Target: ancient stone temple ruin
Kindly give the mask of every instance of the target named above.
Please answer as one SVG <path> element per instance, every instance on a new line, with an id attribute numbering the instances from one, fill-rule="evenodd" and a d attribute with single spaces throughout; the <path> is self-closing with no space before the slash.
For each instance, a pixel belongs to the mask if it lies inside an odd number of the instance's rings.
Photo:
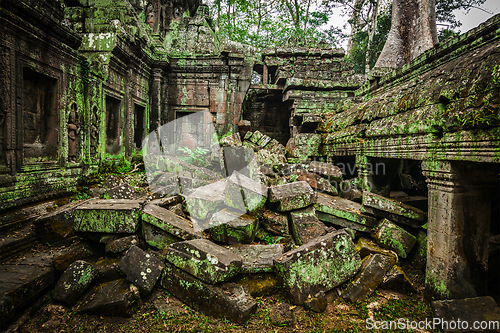
<path id="1" fill-rule="evenodd" d="M 496 16 L 471 31 L 437 44 L 396 69 L 377 67 L 366 76 L 354 73 L 353 64 L 346 61 L 344 51 L 320 43 L 313 46 L 289 45 L 261 50 L 219 38 L 213 27 L 208 7 L 197 0 L 56 0 L 52 1 L 17 0 L 0 3 L 0 220 L 2 273 L 0 291 L 0 322 L 2 327 L 54 286 L 53 296 L 69 307 L 75 305 L 95 277 L 108 284 L 98 290 L 124 290 L 120 305 L 149 294 L 157 282 L 195 310 L 207 311 L 203 299 L 218 299 L 220 308 L 211 313 L 243 324 L 257 307 L 247 292 L 227 286 L 242 301 L 237 305 L 218 287 L 242 274 L 271 274 L 285 288 L 290 302 L 301 306 L 331 289 L 349 282 L 341 297 L 353 301 L 366 297 L 357 288 L 373 264 L 384 268 L 371 280 L 380 278 L 371 294 L 399 258 L 405 258 L 425 273 L 425 295 L 430 300 L 472 299 L 482 297 L 499 302 L 500 164 L 500 16 Z M 147 192 L 138 192 L 120 179 L 107 179 L 108 184 L 93 190 L 94 199 L 75 201 L 56 209 L 55 202 L 80 190 L 81 180 L 97 173 L 101 165 L 111 162 L 143 161 L 148 177 Z M 78 239 L 77 249 L 50 254 L 37 271 L 20 263 L 18 271 L 31 278 L 19 282 L 10 263 L 38 243 L 49 244 Z M 198 147 L 210 151 L 211 163 L 200 166 L 166 154 L 168 140 L 192 153 Z M 99 246 L 106 247 L 106 253 L 121 253 L 118 278 L 102 278 Z M 82 272 L 91 277 L 89 284 L 69 294 L 56 282 Z M 102 308 L 88 300 L 79 307 L 88 313 L 101 313 Z M 328 278 L 313 269 L 325 267 Z M 138 293 L 129 292 L 129 283 L 135 284 Z M 198 256 L 199 267 L 188 260 Z M 160 254 L 150 256 L 148 247 Z"/>

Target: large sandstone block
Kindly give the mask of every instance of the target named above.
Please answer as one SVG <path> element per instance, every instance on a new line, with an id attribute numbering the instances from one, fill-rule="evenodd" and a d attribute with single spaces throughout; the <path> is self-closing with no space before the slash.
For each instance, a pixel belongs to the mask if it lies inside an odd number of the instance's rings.
<path id="1" fill-rule="evenodd" d="M 313 206 L 308 207 L 290 212 L 290 222 L 291 232 L 295 241 L 297 245 L 302 245 L 320 236 L 323 236 L 327 231 L 327 227 L 316 217 L 315 210 Z"/>
<path id="2" fill-rule="evenodd" d="M 159 278 L 163 268 L 163 265 L 161 261 L 153 255 L 145 252 L 133 244 L 120 262 L 120 270 L 126 274 L 126 279 L 136 285 L 142 295 L 145 296 L 150 293 Z"/>
<path id="3" fill-rule="evenodd" d="M 343 177 L 341 169 L 331 163 L 322 162 L 318 161 L 311 161 L 310 165 L 309 163 L 308 171 L 316 173 L 326 178 L 330 181 L 334 181 L 338 183 L 340 183 L 341 182 Z"/>
<path id="4" fill-rule="evenodd" d="M 261 220 L 261 224 L 264 229 L 274 234 L 284 236 L 289 236 L 289 230 L 288 219 L 287 215 L 268 210 L 263 213 Z"/>
<path id="5" fill-rule="evenodd" d="M 230 320 L 239 324 L 244 324 L 248 319 L 251 314 L 255 312 L 257 305 L 246 289 L 233 283 L 226 283 L 218 285 L 207 284 L 184 271 L 167 262 L 166 261 L 165 266 L 161 279 L 161 286 L 166 289 L 182 301 L 191 307 L 207 315 Z"/>
<path id="6" fill-rule="evenodd" d="M 287 211 L 294 210 L 306 207 L 316 202 L 316 194 L 308 183 L 303 181 L 296 182 L 269 187 L 269 204 L 278 211 Z"/>
<path id="7" fill-rule="evenodd" d="M 64 272 L 56 285 L 52 294 L 52 298 L 65 304 L 70 307 L 73 306 L 84 293 L 97 275 L 98 271 L 90 264 L 84 261 L 78 260 L 70 265 Z"/>
<path id="8" fill-rule="evenodd" d="M 263 210 L 268 194 L 268 190 L 267 186 L 248 177 L 236 171 L 235 170 L 227 180 L 228 185 L 225 194 L 225 204 L 228 206 L 247 213 L 254 213 Z"/>
<path id="9" fill-rule="evenodd" d="M 170 263 L 203 281 L 210 284 L 214 284 L 226 281 L 238 274 L 242 265 L 242 258 L 233 252 L 210 241 L 205 239 L 197 239 L 188 241 L 174 243 L 168 247 L 164 256 Z"/>
<path id="10" fill-rule="evenodd" d="M 225 247 L 242 258 L 242 263 L 241 272 L 244 273 L 254 274 L 259 273 L 271 273 L 273 270 L 273 259 L 281 256 L 283 252 L 283 244 L 277 244 L 265 245 L 257 244 L 250 245 L 235 245 Z"/>
<path id="11" fill-rule="evenodd" d="M 332 186 L 328 180 L 323 178 L 319 175 L 315 173 L 304 171 L 306 170 L 300 170 L 293 173 L 298 176 L 298 181 L 305 181 L 315 190 L 319 192 L 324 192 L 333 195 L 338 195 L 336 188 Z"/>
<path id="12" fill-rule="evenodd" d="M 228 244 L 241 244 L 253 242 L 259 224 L 257 218 L 244 214 L 244 215 L 226 210 L 221 210 L 213 215 L 209 223 L 209 232 L 212 240 Z"/>
<path id="13" fill-rule="evenodd" d="M 74 228 L 76 232 L 88 232 L 119 233 L 135 233 L 139 226 L 140 220 L 141 201 L 135 200 L 118 199 L 114 200 L 109 200 L 93 199 L 77 207 L 74 213 Z"/>
<path id="14" fill-rule="evenodd" d="M 225 196 L 228 183 L 225 181 L 220 181 L 198 188 L 186 198 L 186 203 L 189 213 L 194 219 L 205 220 L 210 218 L 212 214 L 224 207 Z M 240 207 L 245 207 L 240 194 L 239 202 L 234 204 Z M 238 200 L 236 197 L 234 200 Z"/>
<path id="15" fill-rule="evenodd" d="M 188 240 L 198 238 L 203 238 L 200 232 L 195 231 L 191 222 L 177 215 L 173 212 L 167 209 L 154 205 L 149 204 L 143 209 L 142 220 L 146 223 L 156 227 L 169 234 L 177 238 L 184 240 Z"/>
<path id="16" fill-rule="evenodd" d="M 291 301 L 296 304 L 302 304 L 309 296 L 313 296 L 320 291 L 327 291 L 343 283 L 356 274 L 361 265 L 361 260 L 349 235 L 343 231 L 336 231 L 318 238 L 291 251 L 274 260 L 274 270 L 276 274 L 281 282 Z"/>
<path id="17" fill-rule="evenodd" d="M 397 253 L 401 258 L 406 258 L 412 249 L 416 242 L 416 237 L 410 233 L 393 223 L 386 219 L 382 219 L 377 226 L 377 228 L 373 230 L 373 237 L 377 243 L 383 247 L 391 250 Z"/>

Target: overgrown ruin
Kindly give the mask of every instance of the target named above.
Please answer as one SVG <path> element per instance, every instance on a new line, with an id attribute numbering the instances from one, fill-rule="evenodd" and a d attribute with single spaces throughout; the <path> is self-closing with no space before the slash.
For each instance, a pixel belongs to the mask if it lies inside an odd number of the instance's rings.
<path id="1" fill-rule="evenodd" d="M 482 299 L 492 310 L 494 320 L 500 320 L 499 300 L 500 142 L 500 18 L 499 14 L 471 31 L 444 42 L 426 41 L 423 52 L 385 63 L 366 76 L 354 73 L 353 65 L 345 60 L 344 51 L 321 43 L 311 47 L 291 45 L 257 51 L 253 47 L 219 39 L 212 26 L 208 7 L 199 1 L 80 0 L 50 1 L 18 0 L 1 3 L 0 74 L 0 247 L 1 274 L 0 321 L 2 329 L 47 291 L 54 289 L 55 298 L 71 308 L 92 285 L 95 294 L 121 290 L 118 312 L 129 313 L 131 301 L 146 297 L 157 284 L 197 310 L 244 324 L 257 305 L 243 283 L 233 284 L 236 276 L 262 274 L 281 286 L 291 303 L 314 309 L 328 291 L 345 284 L 341 297 L 354 302 L 370 294 L 390 276 L 405 276 L 396 264 L 401 257 L 425 273 L 425 294 L 428 300 Z M 55 208 L 56 202 L 81 190 L 81 181 L 95 176 L 103 165 L 131 162 L 145 165 L 146 174 L 135 188 L 122 179 L 107 178 L 106 183 L 92 189 L 94 197 Z M 60 245 L 78 242 L 66 251 L 24 258 L 23 254 L 37 244 Z M 68 294 L 57 282 L 80 275 L 90 282 Z M 107 304 L 93 304 L 89 297 L 78 305 L 83 312 L 100 313 Z M 210 163 L 196 165 L 197 154 L 187 163 L 185 157 L 199 148 L 210 156 Z M 211 299 L 219 308 L 209 310 L 203 299 Z M 18 259 L 18 271 L 11 260 Z M 20 281 L 17 274 L 29 277 Z"/>

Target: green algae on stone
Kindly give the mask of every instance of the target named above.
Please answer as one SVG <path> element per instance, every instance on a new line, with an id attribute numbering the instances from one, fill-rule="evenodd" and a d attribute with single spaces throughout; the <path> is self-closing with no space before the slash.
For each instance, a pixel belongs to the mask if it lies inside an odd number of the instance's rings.
<path id="1" fill-rule="evenodd" d="M 378 244 L 385 248 L 392 250 L 398 254 L 401 258 L 407 258 L 408 255 L 416 242 L 416 237 L 410 233 L 386 219 L 382 219 L 378 224 L 376 228 L 372 231 L 372 236 Z"/>
<path id="2" fill-rule="evenodd" d="M 273 186 L 269 188 L 269 202 L 270 206 L 278 211 L 289 211 L 306 207 L 316 202 L 316 194 L 308 183 L 303 181 L 296 182 L 282 185 Z"/>
<path id="3" fill-rule="evenodd" d="M 210 233 L 212 239 L 219 242 L 230 244 L 241 244 L 253 242 L 259 223 L 257 218 L 244 214 L 244 215 L 224 209 L 214 214 L 209 222 L 209 228 L 208 232 Z"/>
<path id="4" fill-rule="evenodd" d="M 70 307 L 73 306 L 84 293 L 97 275 L 98 271 L 90 264 L 81 260 L 77 260 L 70 265 L 64 272 L 58 282 L 53 292 L 52 296 L 54 300 L 59 301 Z"/>
<path id="5" fill-rule="evenodd" d="M 361 257 L 364 258 L 371 254 L 380 254 L 385 255 L 391 258 L 391 264 L 393 265 L 398 262 L 398 257 L 396 253 L 392 251 L 382 248 L 372 241 L 365 238 L 360 238 L 356 244 L 356 248 Z"/>
<path id="6" fill-rule="evenodd" d="M 322 236 L 326 233 L 327 227 L 316 217 L 314 206 L 309 206 L 309 207 L 297 210 L 290 212 L 290 223 L 291 233 L 297 245 L 302 245 L 320 236 Z"/>
<path id="7" fill-rule="evenodd" d="M 353 222 L 355 223 L 351 225 L 341 225 L 345 227 L 350 227 L 356 230 L 363 231 L 367 231 L 368 228 L 362 228 L 363 230 L 354 226 L 357 224 L 368 227 L 373 227 L 376 223 L 376 219 L 369 215 L 361 212 L 361 205 L 355 202 L 338 197 L 334 197 L 323 193 L 319 193 L 317 202 L 315 206 L 316 211 Z"/>

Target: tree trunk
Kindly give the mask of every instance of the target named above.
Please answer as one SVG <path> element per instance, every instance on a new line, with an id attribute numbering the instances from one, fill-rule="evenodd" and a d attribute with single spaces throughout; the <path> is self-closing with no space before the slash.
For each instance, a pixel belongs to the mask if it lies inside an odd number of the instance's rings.
<path id="1" fill-rule="evenodd" d="M 431 48 L 438 42 L 437 36 L 435 6 L 435 0 L 394 0 L 393 3 L 391 28 L 387 40 L 375 66 L 376 67 L 386 67 L 395 68 L 400 67 L 410 62 L 419 55 Z"/>
<path id="2" fill-rule="evenodd" d="M 366 58 L 365 69 L 365 74 L 368 74 L 370 70 L 370 66 L 371 58 L 370 54 L 372 46 L 373 40 L 377 26 L 378 15 L 379 5 L 380 0 L 375 0 L 374 7 L 368 32 L 368 41 L 366 49 L 366 53 L 365 60 Z"/>
<path id="3" fill-rule="evenodd" d="M 349 20 L 348 21 L 351 27 L 351 31 L 349 37 L 347 48 L 347 54 L 351 53 L 354 47 L 354 39 L 357 33 L 358 33 L 363 29 L 364 25 L 361 19 L 361 13 L 365 0 L 355 0 L 354 4 L 353 11 Z"/>

